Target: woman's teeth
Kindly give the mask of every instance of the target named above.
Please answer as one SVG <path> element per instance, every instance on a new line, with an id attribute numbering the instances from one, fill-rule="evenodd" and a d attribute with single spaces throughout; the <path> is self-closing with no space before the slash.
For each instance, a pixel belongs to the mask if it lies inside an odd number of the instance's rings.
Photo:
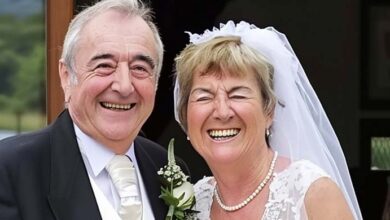
<path id="1" fill-rule="evenodd" d="M 208 133 L 211 138 L 215 140 L 221 140 L 233 137 L 237 135 L 240 131 L 240 129 L 233 128 L 235 129 L 231 129 L 215 130 L 208 130 Z"/>

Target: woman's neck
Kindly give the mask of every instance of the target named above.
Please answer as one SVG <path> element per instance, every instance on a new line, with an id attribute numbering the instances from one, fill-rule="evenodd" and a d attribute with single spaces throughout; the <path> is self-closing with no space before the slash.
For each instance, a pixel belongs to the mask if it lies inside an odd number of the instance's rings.
<path id="1" fill-rule="evenodd" d="M 211 170 L 217 183 L 218 192 L 220 196 L 226 205 L 235 205 L 241 202 L 254 192 L 254 191 L 265 178 L 269 170 L 271 162 L 273 158 L 273 150 L 267 148 L 261 152 L 256 154 L 252 154 L 247 158 L 241 158 L 234 164 L 228 166 L 224 165 L 220 166 L 211 166 Z"/>

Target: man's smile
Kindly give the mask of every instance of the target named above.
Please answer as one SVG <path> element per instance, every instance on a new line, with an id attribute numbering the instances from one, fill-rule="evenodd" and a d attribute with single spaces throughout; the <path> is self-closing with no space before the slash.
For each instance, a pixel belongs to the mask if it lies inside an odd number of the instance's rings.
<path id="1" fill-rule="evenodd" d="M 132 109 L 136 104 L 137 103 L 121 104 L 105 102 L 100 102 L 100 103 L 102 107 L 107 109 L 114 110 L 126 111 Z"/>

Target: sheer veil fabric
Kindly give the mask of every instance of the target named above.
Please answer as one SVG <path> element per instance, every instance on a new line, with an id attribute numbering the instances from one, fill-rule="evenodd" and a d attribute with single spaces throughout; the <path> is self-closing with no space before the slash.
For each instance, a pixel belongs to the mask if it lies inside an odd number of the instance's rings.
<path id="1" fill-rule="evenodd" d="M 346 161 L 341 147 L 337 137 L 321 104 L 306 75 L 304 70 L 287 39 L 285 35 L 279 32 L 272 27 L 260 28 L 242 21 L 236 24 L 232 20 L 212 30 L 207 30 L 202 34 L 194 34 L 187 32 L 190 36 L 190 43 L 197 44 L 207 41 L 218 36 L 239 36 L 244 44 L 254 49 L 267 58 L 274 68 L 274 89 L 278 102 L 275 109 L 274 119 L 271 129 L 272 135 L 270 139 L 271 148 L 277 151 L 283 156 L 289 157 L 292 161 L 303 159 L 307 159 L 323 169 L 337 183 L 344 193 L 356 219 L 362 219 L 360 210 L 351 180 Z M 177 108 L 180 96 L 180 88 L 176 80 L 174 93 L 175 105 L 175 118 L 179 123 Z"/>

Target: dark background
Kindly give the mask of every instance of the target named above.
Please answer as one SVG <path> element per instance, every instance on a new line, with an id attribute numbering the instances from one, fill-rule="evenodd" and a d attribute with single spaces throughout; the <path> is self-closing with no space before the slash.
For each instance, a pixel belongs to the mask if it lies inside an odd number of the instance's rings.
<path id="1" fill-rule="evenodd" d="M 372 73 L 368 70 L 369 55 L 370 8 L 374 6 L 390 7 L 390 1 L 380 0 L 329 0 L 325 1 L 315 0 L 164 0 L 150 0 L 149 4 L 154 8 L 156 23 L 160 30 L 165 47 L 164 64 L 157 93 L 155 108 L 152 115 L 143 128 L 144 135 L 166 147 L 171 138 L 175 138 L 175 153 L 184 159 L 190 167 L 193 182 L 210 173 L 205 163 L 189 144 L 184 133 L 175 121 L 173 115 L 173 85 L 172 74 L 173 60 L 176 54 L 180 52 L 188 42 L 188 36 L 183 31 L 199 33 L 230 20 L 237 22 L 244 20 L 259 27 L 273 26 L 281 32 L 286 34 L 290 42 L 302 64 L 338 136 L 344 151 L 350 170 L 357 195 L 364 219 L 381 219 L 387 190 L 386 179 L 389 173 L 385 171 L 370 171 L 370 137 L 375 135 L 390 136 L 390 100 L 371 100 L 369 94 L 368 82 Z M 90 0 L 78 0 L 75 9 L 76 13 L 80 6 L 90 4 Z"/>

